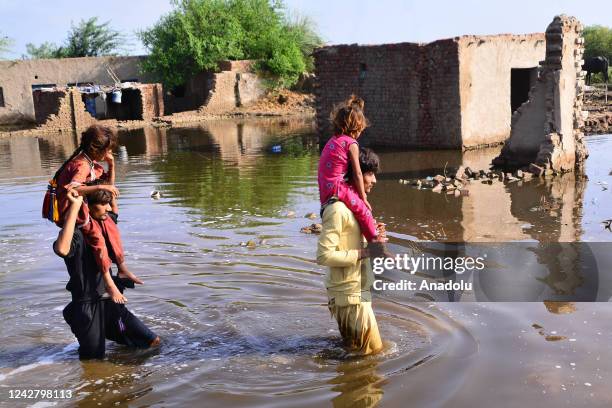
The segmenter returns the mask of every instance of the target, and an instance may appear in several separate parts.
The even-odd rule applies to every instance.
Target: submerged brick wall
[[[345,45],[319,48],[315,53],[316,78],[315,93],[317,101],[317,125],[319,133],[325,139],[330,136],[329,116],[333,106],[355,93],[365,100],[365,112],[372,125],[366,130],[361,140],[363,144],[417,148],[461,148],[461,129],[458,49],[456,39],[438,41],[425,45],[406,43],[371,46]]]

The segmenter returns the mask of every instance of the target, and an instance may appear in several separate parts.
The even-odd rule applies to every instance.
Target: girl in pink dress
[[[362,174],[359,163],[359,146],[357,140],[368,124],[363,112],[364,102],[361,98],[352,95],[347,101],[333,110],[331,119],[334,130],[334,134],[327,142],[321,153],[318,170],[318,180],[321,206],[336,198],[341,201],[352,211],[358,222],[362,233],[369,243],[378,237],[377,224],[372,215],[371,206],[367,200]],[[345,177],[351,165],[352,180],[345,181]]]

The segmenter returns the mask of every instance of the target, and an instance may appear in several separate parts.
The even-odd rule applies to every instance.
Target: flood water
[[[313,221],[302,216],[319,210],[316,177],[318,142],[310,122],[215,121],[194,128],[144,129],[122,132],[116,158],[120,192],[120,225],[129,266],[146,284],[126,293],[130,309],[163,339],[159,350],[135,352],[109,342],[106,360],[79,362],[76,352],[78,345],[60,313],[71,297],[64,287],[68,277],[63,262],[50,249],[59,230],[39,216],[42,198],[49,177],[77,145],[74,135],[52,135],[39,138],[19,137],[0,139],[0,321],[0,405],[16,405],[8,398],[10,389],[73,390],[73,399],[49,401],[58,406],[240,406],[291,407],[452,406],[610,406],[612,402],[612,307],[606,303],[434,303],[375,296],[374,308],[386,346],[384,354],[365,358],[347,357],[341,348],[337,327],[327,311],[323,277],[325,269],[314,263],[317,237],[298,232]],[[611,160],[612,134],[586,138],[591,154],[583,174],[571,174],[548,181],[490,185],[472,183],[469,197],[455,198],[398,184],[398,179],[432,175],[462,164],[485,169],[498,149],[464,152],[380,152],[383,168],[370,200],[379,219],[387,223],[395,250],[407,244],[407,240],[490,242],[529,240],[544,242],[612,242],[612,235],[600,222],[612,217]],[[153,189],[162,192],[159,201],[149,198]],[[34,400],[16,404],[32,405]]]

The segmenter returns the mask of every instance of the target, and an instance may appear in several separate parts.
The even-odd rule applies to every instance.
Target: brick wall
[[[33,91],[33,97],[35,109],[35,117],[36,123],[41,124],[45,122],[50,116],[59,114],[61,104],[60,99],[66,97],[66,91],[43,92],[39,90]]]
[[[138,87],[140,91],[142,100],[142,120],[149,121],[156,117],[163,116],[164,110],[163,89],[161,84],[143,84]]]
[[[87,112],[80,93],[75,89],[70,89],[51,92],[34,92],[34,99],[36,118],[39,128],[49,131],[59,131],[69,129],[78,129],[85,128],[95,123],[95,119]]]
[[[370,46],[347,45],[324,47],[315,52],[317,115],[317,129],[324,139],[330,137],[329,116],[334,105],[344,100],[353,92],[365,100],[365,112],[371,124],[360,140],[362,144],[416,148],[455,148],[461,146],[460,135],[461,130],[460,115],[458,47],[456,41],[451,39],[439,41],[425,45],[405,43]]]

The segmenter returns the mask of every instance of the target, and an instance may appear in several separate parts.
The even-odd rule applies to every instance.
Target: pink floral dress
[[[362,234],[369,242],[376,238],[377,234],[376,229],[376,223],[369,209],[359,195],[355,187],[344,180],[344,178],[349,168],[349,147],[353,144],[359,144],[356,140],[349,136],[345,135],[336,135],[329,139],[321,153],[318,170],[318,180],[321,206],[325,204],[332,198],[336,197],[341,201],[352,211],[360,226]]]

